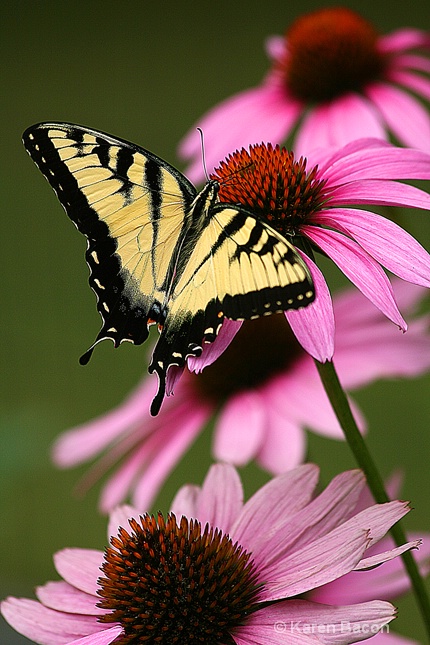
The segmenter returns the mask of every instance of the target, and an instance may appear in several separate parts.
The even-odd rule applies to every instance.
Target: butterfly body
[[[109,337],[116,347],[126,341],[139,345],[147,339],[150,325],[156,324],[161,332],[148,370],[159,376],[159,390],[150,411],[156,415],[163,400],[167,373],[171,366],[183,367],[188,356],[199,356],[204,342],[214,342],[225,317],[237,320],[248,319],[309,304],[315,297],[308,269],[292,245],[280,234],[241,206],[218,202],[219,183],[212,180],[199,192],[180,172],[152,153],[131,143],[85,127],[62,123],[43,123],[30,127],[23,135],[25,148],[53,188],[68,215],[87,239],[86,259],[90,270],[89,282],[97,297],[97,307],[102,319],[102,327],[93,345],[81,358],[82,363],[88,362],[95,345]]]

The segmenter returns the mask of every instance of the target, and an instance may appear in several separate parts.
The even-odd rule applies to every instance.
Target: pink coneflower
[[[325,436],[340,439],[343,435],[322,387],[313,361],[296,340],[282,313],[244,323],[232,342],[218,360],[197,375],[186,371],[176,387],[175,395],[167,398],[157,418],[149,416],[149,404],[154,394],[155,382],[146,378],[123,404],[106,415],[80,427],[69,430],[59,437],[54,449],[54,460],[60,467],[70,467],[89,460],[106,451],[87,478],[87,486],[110,468],[116,466],[103,490],[100,505],[104,513],[131,496],[136,508],[149,508],[164,481],[212,416],[215,415],[213,453],[215,458],[241,466],[253,459],[276,475],[301,463],[306,453],[305,427]],[[429,316],[414,317],[406,334],[402,334],[358,291],[350,289],[334,299],[336,330],[335,360],[342,384],[349,392],[379,378],[412,377],[427,371],[430,366]],[[411,316],[427,290],[398,280],[393,284],[399,305]],[[355,406],[355,413],[363,430],[365,424]]]
[[[285,311],[285,315],[295,335],[305,350],[322,363],[333,358],[334,346],[334,326],[331,296],[323,275],[313,260],[314,251],[321,252],[330,258],[358,289],[392,321],[406,332],[407,326],[397,306],[390,281],[384,269],[414,284],[430,287],[430,255],[414,238],[392,221],[365,208],[369,206],[403,206],[430,210],[430,195],[416,187],[396,181],[400,179],[430,179],[430,154],[423,151],[397,148],[379,139],[359,139],[335,151],[314,151],[309,158],[296,160],[294,154],[283,147],[260,144],[233,153],[215,169],[209,178],[218,184],[219,203],[237,204],[245,208],[259,220],[268,224],[295,246],[307,265],[315,286],[315,300],[301,309]],[[240,328],[240,322],[224,319],[220,333],[213,343],[204,343],[201,357],[188,357],[188,367],[195,372],[201,370],[219,356]],[[266,284],[265,271],[270,277],[271,267],[263,263],[253,265],[248,256],[260,252],[245,239],[241,272],[221,278],[227,284]],[[166,376],[166,394],[171,394],[184,369],[184,365],[170,367]],[[247,273],[254,270],[255,274],[249,282]],[[218,269],[214,257],[214,273]]]
[[[378,139],[360,139],[334,152],[312,154],[312,165],[302,158],[297,161],[292,152],[278,146],[260,144],[233,153],[216,169],[211,177],[220,182],[219,201],[241,204],[293,242],[301,250],[315,282],[316,300],[299,311],[287,311],[286,316],[301,344],[313,357],[322,362],[332,359],[334,334],[331,300],[324,277],[310,257],[315,249],[327,255],[341,270],[385,315],[402,329],[406,331],[406,324],[397,307],[391,285],[383,267],[406,281],[430,287],[430,255],[416,240],[391,221],[362,207],[369,205],[400,206],[430,209],[430,196],[420,189],[395,181],[399,179],[430,179],[430,154],[416,150],[397,148]],[[210,351],[216,355],[218,345],[216,340]]]
[[[178,492],[168,517],[140,515],[128,507],[119,509],[112,515],[110,524],[111,544],[104,552],[81,549],[67,549],[56,554],[54,563],[63,580],[36,589],[39,602],[26,599],[8,598],[1,605],[2,614],[16,630],[43,645],[125,645],[134,643],[163,644],[200,642],[210,645],[223,645],[335,643],[339,645],[361,641],[377,633],[395,617],[395,609],[389,602],[375,601],[349,605],[333,606],[296,598],[353,571],[359,571],[388,561],[420,543],[415,542],[367,557],[367,549],[377,543],[408,510],[406,502],[395,501],[381,505],[373,505],[358,513],[353,512],[365,478],[359,471],[349,471],[337,476],[320,495],[314,496],[319,470],[313,465],[302,466],[269,482],[244,504],[241,482],[233,466],[217,465],[211,468],[202,488],[187,485]]]
[[[339,7],[321,9],[298,18],[287,31],[285,37],[272,37],[266,45],[272,62],[272,68],[261,85],[227,99],[198,121],[205,135],[207,166],[212,168],[231,151],[259,141],[283,143],[297,126],[294,148],[297,154],[307,154],[316,147],[337,147],[360,137],[386,138],[389,131],[404,145],[430,151],[430,118],[425,108],[410,92],[426,99],[430,99],[430,81],[427,76],[430,71],[430,35],[416,29],[405,28],[380,37],[374,27],[351,9]],[[194,127],[180,145],[180,155],[191,161],[187,173],[193,181],[203,180],[200,140]],[[417,51],[423,48],[425,56]]]
[[[356,572],[352,572],[312,591],[308,596],[309,600],[326,604],[360,603],[380,598],[387,600],[393,600],[410,590],[410,581],[406,573],[403,563],[400,559],[394,559],[382,567],[378,567],[368,571],[368,575],[365,577]],[[419,536],[415,534],[409,536],[413,539],[422,538],[422,544],[416,557],[422,576],[430,574],[430,534],[421,534]],[[391,630],[386,633],[378,633],[372,641],[372,645],[418,645],[418,643],[400,636]],[[374,500],[366,487],[361,494],[355,512],[366,509]],[[391,498],[398,497],[400,480],[395,476],[387,486]],[[384,537],[378,545],[378,550],[390,550],[395,544],[390,537]],[[368,553],[376,552],[372,546]]]

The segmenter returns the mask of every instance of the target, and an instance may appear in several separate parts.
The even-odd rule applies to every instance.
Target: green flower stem
[[[320,377],[333,409],[341,426],[346,438],[359,466],[365,474],[368,486],[378,504],[390,501],[380,474],[354,419],[348,400],[339,380],[333,362],[321,363],[315,360]],[[430,602],[424,582],[412,553],[409,551],[402,554],[403,561],[419,606],[430,642]],[[401,525],[398,521],[390,530],[392,537],[398,547],[408,541]]]

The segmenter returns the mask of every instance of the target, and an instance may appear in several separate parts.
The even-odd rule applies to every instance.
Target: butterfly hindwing
[[[96,294],[103,325],[94,343],[110,337],[117,347],[124,339],[139,345],[148,337],[148,322],[162,322],[164,315],[163,307],[173,268],[172,258],[178,254],[189,223],[190,206],[196,194],[196,190],[181,173],[153,154],[130,143],[90,129],[63,123],[43,123],[27,129],[23,138],[26,149],[54,189],[66,212],[88,241],[86,257],[90,270],[89,282]],[[81,358],[82,362],[88,362],[92,348]]]
[[[181,367],[185,362],[187,356],[197,356],[202,350],[202,341],[213,343],[225,317],[236,320],[243,320],[306,306],[314,300],[314,290],[309,270],[293,246],[275,230],[242,208],[219,203],[212,207],[207,216],[206,225],[201,232],[185,268],[173,286],[169,302],[168,314],[149,369],[158,373],[160,384],[160,390],[151,409],[156,410],[162,399],[160,393],[164,393],[167,370],[173,365]]]
[[[213,251],[217,266],[221,269],[215,272],[217,291],[223,313],[227,317],[235,320],[250,319],[290,309],[297,309],[307,305],[314,300],[314,292],[312,280],[308,268],[298,253],[287,239],[266,223],[244,209],[217,203],[212,212],[212,226],[218,233],[218,238]]]

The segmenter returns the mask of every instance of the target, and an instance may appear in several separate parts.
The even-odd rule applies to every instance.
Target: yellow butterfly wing
[[[314,300],[315,296],[312,280],[308,268],[294,247],[279,233],[244,209],[219,203],[210,210],[206,225],[202,230],[184,269],[178,280],[174,282],[168,305],[168,312],[162,333],[155,349],[149,371],[159,374],[160,390],[152,406],[152,412],[156,414],[163,398],[167,371],[171,365],[183,366],[187,356],[198,356],[202,349],[202,341],[214,342],[225,317],[236,320],[249,319],[282,311],[306,306]]]
[[[148,337],[148,324],[165,320],[164,303],[182,241],[189,227],[191,205],[196,195],[196,189],[181,173],[155,155],[131,143],[91,129],[64,123],[42,123],[28,129],[23,136],[24,145],[32,158],[50,183],[69,216],[88,241],[86,259],[90,269],[89,283],[97,295],[97,305],[103,324],[94,344],[80,360],[84,363],[88,361],[95,344],[109,337],[117,347],[124,340],[140,345]]]

